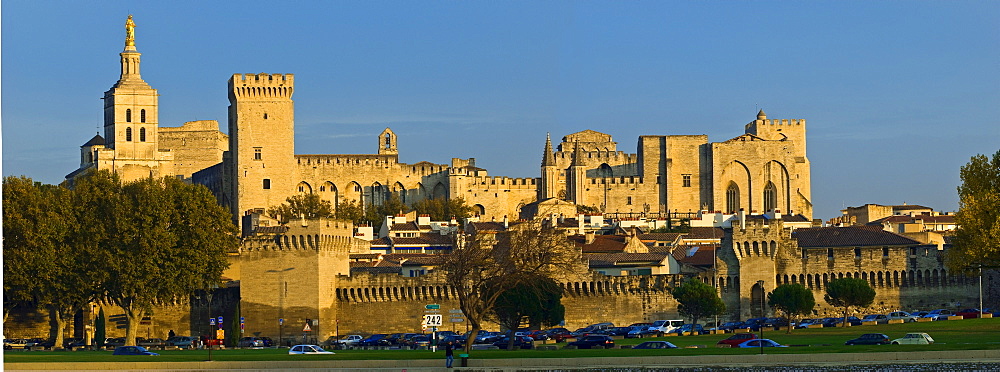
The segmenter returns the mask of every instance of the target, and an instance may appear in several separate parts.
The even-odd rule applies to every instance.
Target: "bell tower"
[[[158,158],[158,92],[141,79],[140,70],[140,55],[135,46],[135,24],[130,14],[125,25],[126,31],[125,49],[120,54],[121,73],[119,79],[112,88],[104,93],[104,137],[107,147],[115,150],[116,163],[120,160],[122,164],[116,164],[115,169],[125,165],[137,165],[153,169]],[[134,178],[127,175],[123,175],[124,178]]]

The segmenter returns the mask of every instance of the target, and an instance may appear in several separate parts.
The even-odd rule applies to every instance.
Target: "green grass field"
[[[765,331],[764,337],[786,345],[810,345],[785,348],[769,348],[764,351],[771,354],[868,352],[903,351],[960,350],[1000,349],[1000,319],[972,319],[966,320],[832,328],[794,330],[789,335],[782,331]],[[684,349],[652,350],[608,349],[576,350],[519,350],[515,351],[495,350],[473,351],[471,357],[479,359],[510,358],[557,358],[680,355],[738,355],[759,353],[759,349],[735,349],[714,347],[718,341],[731,335],[721,335],[682,336],[655,338],[616,340],[616,345],[632,345],[651,340],[667,340]],[[213,360],[228,361],[342,360],[404,359],[443,359],[443,352],[434,353],[424,350],[382,350],[374,351],[352,350],[340,350],[334,355],[288,355],[286,349],[213,350]],[[113,356],[110,351],[58,351],[50,352],[4,351],[4,363],[61,362],[141,361],[208,361],[208,350],[159,350],[160,356]],[[932,345],[845,346],[844,342],[865,333],[885,333],[892,339],[901,337],[908,332],[926,332],[934,338],[936,343]],[[556,344],[561,348],[566,343]]]

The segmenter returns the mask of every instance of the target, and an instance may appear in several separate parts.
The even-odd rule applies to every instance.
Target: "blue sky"
[[[5,1],[0,4],[0,111],[3,140],[3,175],[25,175],[47,183],[57,183],[79,166],[79,147],[97,132],[102,120],[101,95],[117,80],[126,16],[134,13],[143,78],[160,92],[160,126],[178,126],[192,120],[227,120],[226,80],[234,73],[294,73],[296,77],[296,154],[375,153],[377,134],[388,125],[399,135],[400,161],[448,163],[452,157],[473,158],[492,175],[537,178],[546,131],[556,138],[588,128],[613,135],[621,150],[634,153],[638,135],[707,134],[712,142],[739,136],[760,107],[773,119],[807,119],[815,218],[834,218],[842,207],[866,204],[922,204],[944,211],[956,210],[960,168],[972,156],[1000,151],[1000,1],[774,1],[680,2],[658,1],[366,1],[282,2],[160,1],[97,2]]]

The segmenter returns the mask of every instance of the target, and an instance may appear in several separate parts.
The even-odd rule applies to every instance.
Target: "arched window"
[[[143,108],[140,112],[140,121],[143,123],[147,122],[146,121],[146,110],[144,109]]]
[[[131,122],[132,120],[132,114],[131,109],[126,109],[126,122]]]
[[[777,190],[773,182],[768,182],[767,186],[765,187],[763,195],[764,207],[764,212],[774,211],[777,207]]]
[[[132,128],[126,128],[126,141],[132,141]]]
[[[146,140],[146,129],[144,128],[140,128],[139,133],[139,141],[141,142],[145,142]]]
[[[391,149],[391,135],[390,133],[386,133],[384,137],[384,148],[387,149]]]
[[[727,211],[731,213],[740,210],[740,199],[739,188],[735,182],[730,182],[726,192],[726,203]]]

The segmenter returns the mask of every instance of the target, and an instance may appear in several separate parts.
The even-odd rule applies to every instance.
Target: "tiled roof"
[[[683,239],[721,239],[725,234],[723,229],[718,227],[691,227],[689,232],[684,235]]]
[[[868,224],[882,224],[886,222],[898,224],[899,223],[911,223],[919,220],[925,223],[950,224],[955,224],[954,215],[941,215],[935,216],[924,214],[915,216],[903,215],[890,216],[874,221]]]
[[[390,226],[390,231],[394,232],[405,231],[411,231],[415,232],[420,231],[419,227],[416,222],[412,222],[400,223],[395,223]]]
[[[288,231],[289,228],[286,226],[258,226],[254,231],[254,235],[275,234],[283,234]]]
[[[648,240],[659,241],[672,242],[676,240],[678,236],[682,235],[682,233],[646,233],[644,234],[640,234],[639,237],[642,240]]]
[[[607,254],[593,254],[585,256],[589,261],[590,267],[612,267],[624,265],[658,265],[669,255],[664,253],[611,253]]]
[[[803,215],[799,214],[795,214],[797,215],[783,215],[782,214],[781,219],[786,222],[810,222],[810,220]]]
[[[502,222],[471,222],[470,225],[472,225],[476,232],[485,232],[489,231],[496,232],[505,231],[506,229]]]
[[[105,145],[106,143],[103,137],[99,135],[95,135],[95,136],[82,146],[83,147],[87,147],[97,145]]]
[[[711,266],[715,264],[715,254],[716,245],[682,245],[676,247],[673,252],[674,258],[679,262],[696,266]]]
[[[573,235],[566,238],[568,239],[579,247],[581,247],[583,253],[611,253],[622,252],[626,244],[626,240],[624,236],[618,235],[598,235],[594,236],[594,241],[590,244],[585,244],[587,238],[583,235]]]
[[[401,265],[419,265],[423,266],[434,265],[441,265],[444,261],[446,257],[440,254],[433,255],[424,255],[412,257],[405,259],[405,261],[401,261]]]
[[[379,253],[353,253],[348,256],[352,260],[373,260],[378,258],[381,254]]]
[[[894,210],[918,210],[922,209],[933,210],[932,208],[924,206],[918,205],[895,205],[891,206]]]
[[[791,236],[797,239],[799,246],[804,248],[817,247],[867,246],[902,245],[912,245],[921,244],[917,241],[894,233],[883,231],[879,225],[869,225],[865,226],[833,227],[795,229]]]
[[[431,233],[421,234],[416,237],[396,237],[392,238],[394,245],[452,245],[453,242],[450,236]]]
[[[353,267],[349,268],[351,273],[359,273],[366,272],[374,274],[399,274],[401,271],[401,267],[398,266],[394,267]]]

